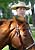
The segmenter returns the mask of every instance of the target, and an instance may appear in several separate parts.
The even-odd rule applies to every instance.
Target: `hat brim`
[[[11,9],[16,10],[17,7],[22,7],[26,9],[27,10],[31,9],[29,8],[31,7],[27,6],[19,5],[21,6],[17,5],[13,5],[11,8]]]

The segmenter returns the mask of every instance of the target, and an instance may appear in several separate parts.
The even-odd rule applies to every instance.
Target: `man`
[[[19,3],[12,6],[11,9],[16,10],[17,14],[17,16],[22,17],[20,18],[25,17],[25,13],[27,9],[28,10],[31,8],[28,6],[23,2],[19,2]]]
[[[17,14],[17,15],[12,18],[15,18],[21,20],[21,21],[26,20],[25,18],[25,14],[26,10],[30,9],[30,7],[29,7],[23,2],[19,2],[19,3],[12,6],[11,9],[16,10]],[[12,50],[18,50],[12,47],[11,46],[10,44],[9,49]]]

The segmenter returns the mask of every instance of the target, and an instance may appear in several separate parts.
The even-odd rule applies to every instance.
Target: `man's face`
[[[26,11],[26,9],[22,7],[19,8],[15,11],[17,11],[17,15],[20,16],[24,16]]]

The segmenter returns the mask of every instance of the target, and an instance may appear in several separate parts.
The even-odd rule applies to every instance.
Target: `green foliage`
[[[4,10],[4,15],[5,13],[4,18],[9,18],[10,17],[10,13],[8,11],[9,7],[8,9],[8,4],[12,2],[14,5],[14,1],[17,3],[19,2],[17,1],[24,1],[27,5],[29,2],[30,1],[31,1],[32,5],[35,3],[35,0],[5,0],[0,0],[0,8],[3,8]],[[30,20],[31,20],[31,19],[30,18]]]
[[[29,23],[32,24],[32,16],[29,16]]]

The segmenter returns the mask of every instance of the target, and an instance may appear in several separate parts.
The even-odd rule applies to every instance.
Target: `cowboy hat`
[[[16,8],[20,7],[24,7],[27,11],[28,10],[31,8],[28,6],[23,2],[19,2],[19,3],[11,6],[11,10],[12,9],[16,10]]]

